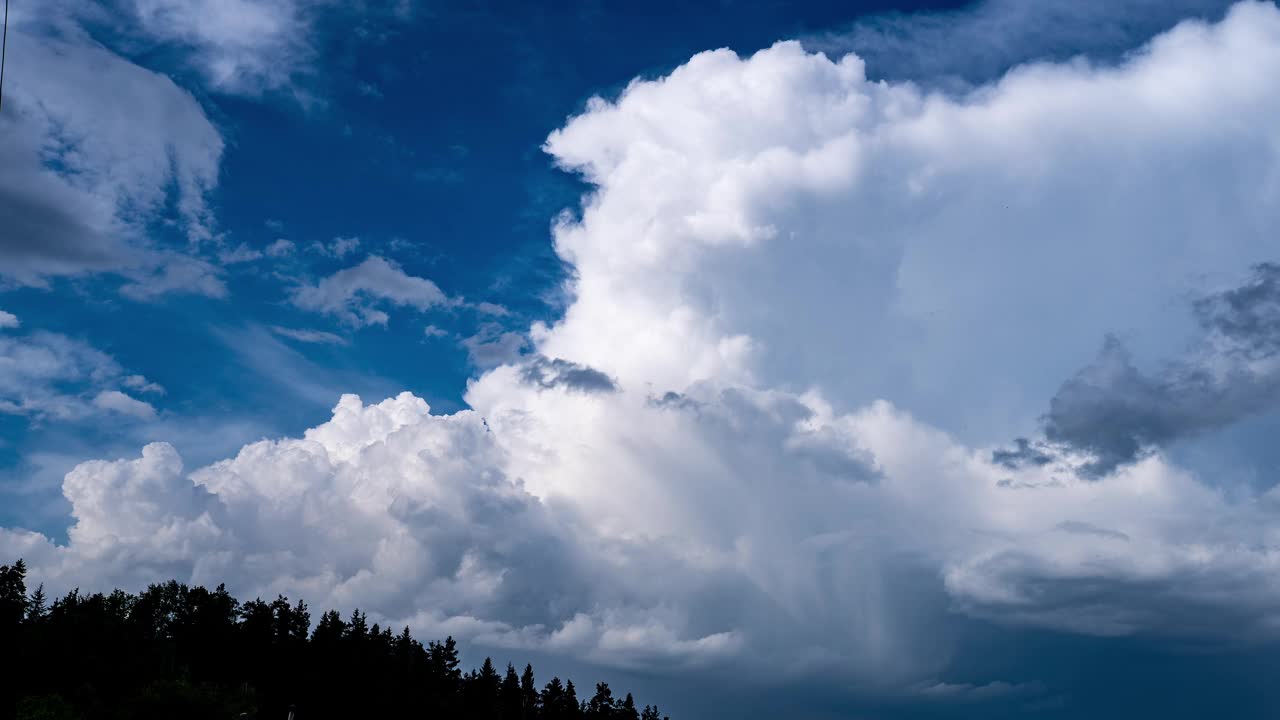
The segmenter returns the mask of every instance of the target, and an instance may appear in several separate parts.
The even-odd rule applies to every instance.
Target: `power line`
[[[4,20],[2,37],[0,35],[0,108],[2,108],[3,96],[3,86],[5,59],[7,48],[7,31],[9,8],[9,0],[5,0]]]

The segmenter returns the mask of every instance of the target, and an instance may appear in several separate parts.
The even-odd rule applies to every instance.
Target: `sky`
[[[438,3],[313,0],[53,0],[12,3],[0,124],[0,558],[23,558],[48,590],[131,588],[169,579],[226,586],[240,597],[287,595],[464,643],[470,659],[532,660],[541,673],[607,679],[679,718],[1260,717],[1280,711],[1280,449],[1280,52],[1280,7],[1270,0],[981,0],[977,2]]]

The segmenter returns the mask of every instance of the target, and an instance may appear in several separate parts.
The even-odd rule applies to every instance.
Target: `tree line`
[[[0,565],[0,720],[195,720],[233,718],[316,720],[331,718],[409,718],[423,720],[666,720],[655,705],[638,708],[630,693],[616,698],[606,682],[597,683],[591,697],[581,700],[573,682],[553,678],[539,688],[531,664],[520,673],[511,663],[501,673],[487,657],[480,669],[463,672],[454,638],[421,644],[406,627],[399,633],[372,623],[357,608],[345,620],[335,609],[323,613],[313,628],[307,604],[286,599],[238,601],[221,584],[214,590],[172,582],[152,585],[138,595],[122,592],[83,594],[76,590],[49,602],[41,585],[28,595],[25,566],[20,559],[12,565]]]

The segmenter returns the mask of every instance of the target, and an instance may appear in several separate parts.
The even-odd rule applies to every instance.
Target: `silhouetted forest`
[[[405,628],[399,632],[372,624],[357,610],[344,620],[336,611],[323,612],[313,629],[307,604],[280,598],[239,603],[221,586],[214,590],[168,582],[135,595],[120,591],[82,595],[77,590],[50,602],[40,586],[28,595],[22,560],[0,570],[0,719],[38,720],[259,718],[285,720],[292,709],[297,720],[316,718],[391,718],[513,720],[660,720],[657,707],[638,709],[630,694],[617,699],[606,683],[598,683],[583,701],[573,683],[554,678],[539,687],[531,666],[498,670],[488,658],[480,669],[462,672],[454,639],[422,644]]]

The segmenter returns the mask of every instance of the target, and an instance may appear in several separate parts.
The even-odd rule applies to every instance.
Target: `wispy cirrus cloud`
[[[278,326],[274,326],[270,329],[277,335],[304,343],[342,345],[348,344],[347,340],[341,336],[330,332],[307,329],[291,328]]]
[[[85,342],[60,334],[39,330],[21,335],[0,334],[0,413],[24,416],[38,422],[78,421],[104,411],[114,412],[141,419],[154,419],[156,412],[153,406],[127,394],[121,388],[142,392],[162,392],[161,388],[136,375],[128,375],[114,358]]]

